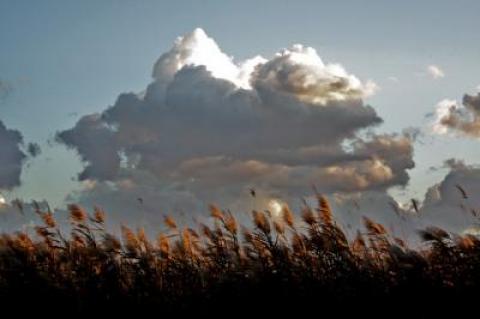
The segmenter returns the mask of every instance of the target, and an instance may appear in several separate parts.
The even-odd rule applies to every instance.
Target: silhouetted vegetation
[[[367,313],[372,317],[391,316],[379,311],[382,306],[389,305],[393,314],[415,312],[415,317],[430,316],[434,311],[475,300],[480,284],[480,239],[471,235],[455,235],[438,228],[425,229],[419,233],[425,244],[421,249],[408,248],[402,239],[391,236],[382,225],[364,217],[364,231],[358,233],[354,240],[349,241],[343,230],[336,223],[326,199],[319,195],[317,208],[304,207],[300,219],[286,205],[277,217],[266,212],[254,211],[252,215],[253,227],[249,229],[240,226],[233,215],[214,206],[209,207],[214,221],[211,225],[200,224],[196,229],[179,227],[173,217],[165,217],[166,232],[151,241],[143,229],[135,230],[122,226],[122,237],[118,238],[105,230],[105,214],[97,208],[91,215],[77,205],[69,205],[71,233],[67,235],[62,233],[52,212],[36,209],[44,224],[35,227],[36,235],[23,232],[2,235],[0,241],[0,298],[4,309],[11,307],[21,312],[34,309],[48,313],[58,311],[63,314],[154,310],[159,314],[173,313],[177,314],[192,310],[202,313],[225,316],[241,313],[323,312],[334,310],[338,313],[356,311]]]

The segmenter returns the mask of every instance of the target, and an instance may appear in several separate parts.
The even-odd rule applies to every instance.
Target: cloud
[[[423,200],[417,200],[418,210],[413,209],[411,203],[399,203],[385,191],[371,191],[352,193],[334,194],[329,197],[336,218],[343,227],[352,235],[357,229],[362,227],[362,216],[366,216],[386,226],[394,235],[408,240],[412,244],[419,243],[418,231],[430,226],[436,226],[458,234],[478,230],[478,216],[480,216],[480,200],[477,195],[480,191],[480,167],[466,164],[463,160],[451,158],[444,162],[443,169],[448,169],[447,175],[440,182],[430,187],[426,192]]]
[[[32,157],[36,157],[40,155],[41,153],[41,148],[39,144],[35,143],[29,143],[27,146],[27,153]]]
[[[461,104],[454,100],[444,99],[437,104],[435,114],[436,116],[433,125],[433,131],[438,134],[442,134],[453,133],[458,135],[476,138],[480,138],[480,92],[475,95],[471,95],[465,94]]]
[[[428,66],[427,67],[427,73],[434,79],[440,79],[445,77],[445,73],[439,66],[435,65],[430,65]]]
[[[0,143],[1,147],[0,158],[0,189],[10,189],[16,186],[20,185],[20,177],[23,164],[27,157],[25,153],[22,150],[23,138],[20,132],[16,130],[8,129],[0,120]]]
[[[318,55],[315,49],[297,44],[290,49],[286,49],[277,54],[272,60],[266,62],[258,68],[256,70],[252,78],[254,87],[261,91],[271,91],[293,95],[300,100],[308,103],[319,104],[324,104],[334,101],[345,101],[359,99],[370,96],[375,92],[377,88],[376,84],[371,81],[363,83],[355,76],[347,73],[345,69],[339,64],[325,64]]]
[[[158,232],[162,228],[164,215],[175,215],[179,222],[185,223],[192,223],[192,211],[197,220],[207,217],[208,212],[204,204],[187,188],[179,183],[172,183],[164,181],[149,173],[136,170],[132,171],[123,171],[119,177],[113,182],[107,181],[94,181],[90,180],[82,182],[83,188],[70,194],[66,200],[70,203],[77,203],[89,209],[96,205],[108,211],[107,218],[108,224],[116,230],[118,225],[124,223],[134,226],[143,226],[150,232]]]
[[[385,226],[393,236],[399,237],[411,243],[415,243],[418,238],[417,231],[423,227],[423,225],[417,215],[406,207],[397,201],[390,195],[383,191],[368,191],[345,194],[334,194],[328,197],[336,220],[351,238],[356,235],[357,230],[363,229],[363,217],[367,217]]]
[[[113,179],[117,173],[120,167],[120,157],[119,148],[116,142],[115,131],[108,127],[106,122],[102,121],[100,114],[92,114],[81,118],[77,123],[73,129],[61,132],[57,135],[57,139],[61,141],[69,147],[75,148],[80,155],[83,161],[89,163],[84,170],[79,176],[79,180],[84,180],[89,178],[93,178],[103,180]]]
[[[152,77],[157,80],[157,84],[162,84],[166,85],[174,78],[175,74],[185,66],[204,66],[209,73],[215,78],[227,80],[232,83],[238,86],[246,89],[250,88],[249,78],[256,65],[266,62],[266,60],[260,56],[247,60],[239,65],[235,65],[232,58],[223,53],[215,41],[211,38],[201,29],[197,28],[192,32],[182,37],[177,38],[172,49],[164,54],[158,59],[153,68]]]
[[[429,188],[426,194],[421,212],[423,222],[425,225],[432,224],[439,225],[456,232],[460,232],[471,226],[476,224],[478,217],[474,216],[479,214],[480,200],[477,195],[480,191],[480,168],[473,165],[467,165],[462,160],[452,159],[445,161],[445,165],[449,170],[444,179],[439,183]]]
[[[83,116],[73,128],[57,133],[57,140],[76,151],[86,166],[78,177],[92,187],[73,195],[69,199],[89,203],[99,203],[122,210],[129,206],[124,201],[137,205],[135,198],[149,193],[149,203],[160,197],[159,206],[177,210],[184,201],[188,207],[198,207],[210,202],[217,202],[228,207],[246,208],[251,200],[246,196],[248,188],[255,187],[266,200],[270,197],[297,198],[311,192],[312,183],[322,192],[384,191],[392,186],[405,186],[409,179],[407,171],[414,166],[412,140],[407,134],[361,135],[363,131],[372,129],[383,122],[374,109],[363,100],[375,92],[376,86],[372,81],[363,81],[348,72],[339,64],[324,63],[313,48],[297,45],[281,51],[268,60],[260,56],[238,63],[221,51],[217,44],[199,28],[175,41],[172,49],[160,56],[153,68],[153,80],[142,94],[122,93],[113,105],[101,113]]]

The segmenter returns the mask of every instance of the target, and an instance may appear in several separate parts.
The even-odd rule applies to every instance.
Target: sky
[[[14,198],[46,200],[56,208],[74,200],[89,205],[100,204],[119,211],[135,208],[138,195],[160,203],[165,210],[180,211],[200,208],[213,200],[240,210],[251,208],[241,204],[246,188],[257,187],[267,203],[274,197],[290,201],[307,194],[312,183],[328,194],[390,196],[400,206],[414,198],[427,204],[443,199],[432,199],[432,188],[441,188],[462,176],[478,176],[480,111],[476,98],[480,83],[480,44],[478,40],[478,1],[144,1],[12,1],[0,1],[0,123],[0,139],[5,156],[0,158],[0,191],[6,203]],[[256,56],[263,57],[251,61],[252,69],[241,63]],[[474,180],[466,182],[473,191],[479,184]],[[175,40],[183,35],[184,44]]]

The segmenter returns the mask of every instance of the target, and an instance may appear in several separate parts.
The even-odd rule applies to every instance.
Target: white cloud
[[[210,72],[213,77],[227,80],[243,88],[250,88],[249,80],[255,66],[265,62],[266,60],[260,56],[250,59],[239,65],[235,64],[232,58],[223,53],[216,43],[212,38],[208,37],[204,30],[197,28],[192,32],[182,37],[177,38],[172,49],[160,57],[154,66],[153,75],[154,78],[165,82],[171,81],[174,75],[185,66],[203,66]]]
[[[452,110],[458,109],[458,105],[457,101],[449,99],[444,99],[437,103],[435,110],[435,116],[434,121],[432,125],[433,132],[437,134],[447,134],[449,131],[448,127],[441,122],[444,118],[448,117]]]
[[[431,65],[427,66],[427,71],[430,76],[434,79],[440,79],[445,77],[445,73],[439,66],[435,65]]]

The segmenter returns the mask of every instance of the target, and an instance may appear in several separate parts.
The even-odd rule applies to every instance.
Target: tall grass
[[[104,212],[97,208],[91,214],[78,205],[69,205],[71,233],[63,234],[51,211],[36,210],[43,223],[35,228],[35,235],[24,232],[0,235],[0,298],[4,306],[24,304],[48,311],[59,309],[77,312],[104,310],[161,309],[162,313],[178,313],[185,310],[200,309],[212,311],[234,307],[238,310],[254,307],[280,311],[284,309],[301,309],[321,303],[324,307],[374,301],[408,300],[412,303],[434,296],[439,303],[467,300],[480,286],[480,239],[471,235],[455,235],[438,228],[428,228],[419,232],[425,246],[415,249],[408,247],[402,239],[393,237],[384,226],[364,217],[364,227],[351,242],[335,220],[327,200],[318,194],[318,205],[314,208],[305,205],[298,216],[285,206],[280,216],[272,217],[268,212],[256,211],[252,213],[252,227],[248,228],[239,225],[234,215],[213,205],[209,208],[213,221],[210,225],[199,224],[197,228],[180,227],[171,216],[164,218],[165,231],[152,240],[142,228],[135,230],[122,225],[120,238],[106,231]]]

